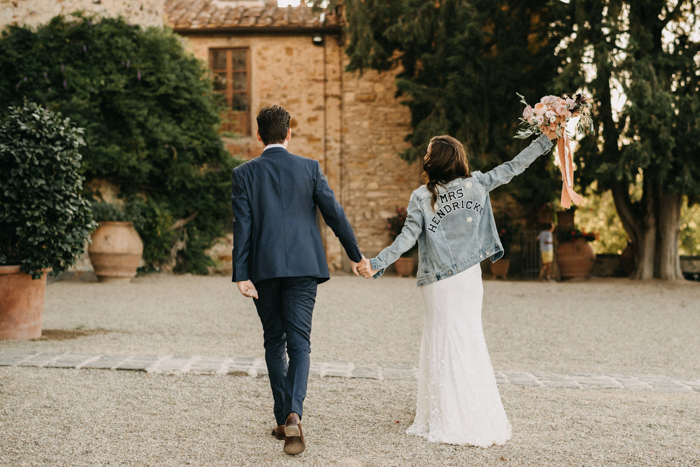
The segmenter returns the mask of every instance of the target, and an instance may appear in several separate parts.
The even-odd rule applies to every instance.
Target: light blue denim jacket
[[[401,232],[392,245],[386,248],[376,257],[370,260],[372,269],[380,271],[373,277],[383,276],[384,270],[418,242],[419,260],[417,279],[419,287],[451,276],[472,267],[488,257],[493,263],[503,256],[503,248],[498,235],[489,195],[490,191],[510,182],[512,178],[521,173],[536,159],[550,150],[554,144],[543,134],[513,159],[485,173],[473,172],[470,177],[456,179],[439,188],[439,197],[434,210],[430,207],[432,195],[424,184],[412,193],[407,210],[407,219]]]

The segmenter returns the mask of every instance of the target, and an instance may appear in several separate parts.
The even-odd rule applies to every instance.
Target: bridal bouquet
[[[551,95],[543,97],[534,107],[530,106],[522,95],[517,94],[526,107],[520,120],[522,128],[517,132],[515,138],[523,139],[538,134],[551,131],[555,131],[558,137],[557,148],[562,174],[563,184],[561,203],[562,207],[569,208],[572,200],[577,205],[583,200],[573,189],[573,165],[572,152],[570,148],[570,137],[566,129],[567,124],[571,118],[580,117],[576,127],[576,133],[581,135],[595,130],[590,115],[591,104],[588,103],[585,95],[579,93],[575,96],[565,95],[561,97]]]

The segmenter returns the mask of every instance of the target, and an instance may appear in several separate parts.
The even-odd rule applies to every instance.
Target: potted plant
[[[388,218],[388,230],[393,242],[401,232],[405,223],[407,216],[407,210],[404,208],[396,208],[394,216]],[[395,263],[396,274],[403,277],[410,277],[413,273],[415,261],[412,255],[415,249],[415,247],[404,253]]]
[[[586,232],[573,227],[559,227],[556,231],[556,237],[558,243],[555,254],[557,265],[563,279],[578,278],[589,278],[595,261],[596,255],[589,243],[597,239],[597,233],[593,232]]]
[[[504,255],[500,260],[490,263],[490,271],[494,278],[499,278],[506,279],[508,273],[510,262],[509,256],[511,252],[511,249],[516,237],[516,227],[510,214],[504,212],[495,217],[499,238],[503,247]]]
[[[94,218],[100,224],[92,236],[92,242],[88,249],[90,259],[99,282],[130,281],[135,275],[142,258],[144,246],[141,238],[134,226],[134,221],[138,219],[139,213],[136,205],[130,204],[126,206],[101,202],[94,202],[92,206]]]
[[[73,127],[70,121],[39,106],[25,101],[22,107],[11,107],[0,123],[0,339],[32,339],[41,337],[47,271],[58,273],[73,265],[84,249],[85,241],[95,227],[88,201],[81,196],[84,179],[80,176],[81,156],[78,149],[84,145],[82,129]]]

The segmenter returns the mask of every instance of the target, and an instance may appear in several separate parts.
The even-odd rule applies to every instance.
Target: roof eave
[[[272,35],[341,35],[343,27],[340,25],[332,26],[319,26],[315,27],[295,26],[284,26],[234,27],[199,27],[195,28],[183,27],[173,27],[173,31],[182,35],[206,35],[215,34],[238,35],[259,35],[259,34]]]

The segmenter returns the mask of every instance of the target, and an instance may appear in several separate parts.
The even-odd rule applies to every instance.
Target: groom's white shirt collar
[[[265,147],[263,152],[268,150],[269,149],[273,148],[277,148],[277,147],[285,149],[284,145],[276,143],[277,144],[270,144],[266,146]]]

